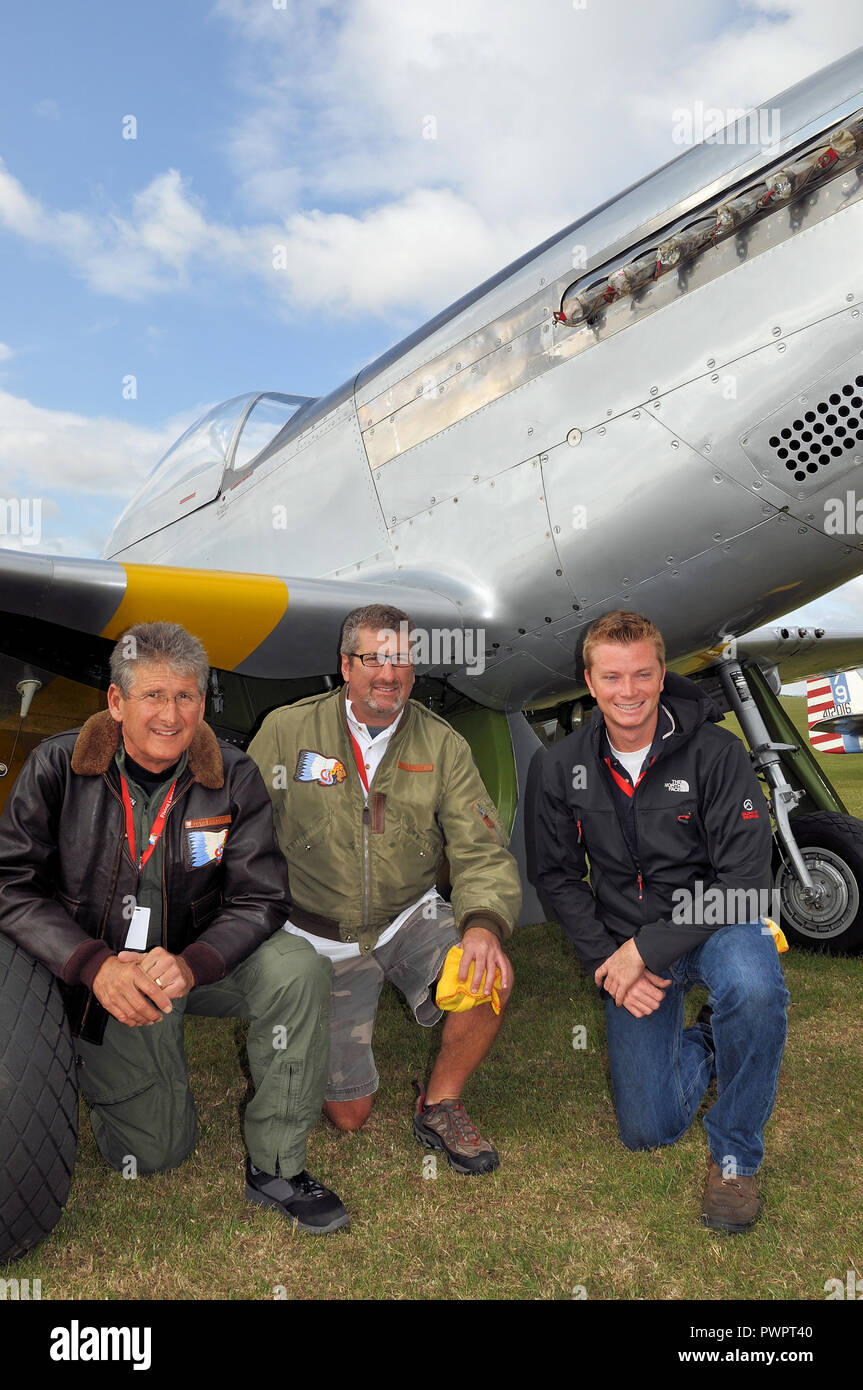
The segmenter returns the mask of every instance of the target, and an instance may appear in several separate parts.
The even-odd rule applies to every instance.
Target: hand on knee
[[[342,1102],[325,1101],[323,1109],[326,1116],[334,1125],[338,1129],[344,1132],[352,1132],[358,1130],[368,1118],[373,1106],[373,1096],[366,1096],[355,1100]]]

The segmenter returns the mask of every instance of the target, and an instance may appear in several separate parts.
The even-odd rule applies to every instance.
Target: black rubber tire
[[[59,987],[52,973],[0,933],[0,1264],[18,1258],[43,1240],[56,1226],[68,1196],[76,1153],[79,1104],[73,1044]]]
[[[780,924],[790,944],[835,954],[854,953],[863,946],[863,821],[851,816],[833,812],[817,812],[792,818],[791,826],[810,871],[825,889],[824,903],[820,911],[814,911],[803,902],[796,880],[780,860],[776,872],[775,885],[779,893]]]

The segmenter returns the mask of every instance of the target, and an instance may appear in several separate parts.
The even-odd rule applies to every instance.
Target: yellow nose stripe
[[[127,579],[126,591],[118,608],[102,632],[103,637],[117,640],[133,623],[166,621],[178,623],[200,639],[206,649],[211,665],[227,670],[233,669],[253,652],[273,630],[285,613],[289,599],[288,589],[283,580],[270,576],[175,567],[123,564]]]

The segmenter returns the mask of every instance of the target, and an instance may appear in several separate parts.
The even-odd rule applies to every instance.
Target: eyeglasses
[[[182,691],[172,697],[161,691],[153,691],[142,694],[130,694],[127,698],[136,700],[148,711],[156,712],[161,711],[171,703],[175,703],[179,712],[184,713],[196,709],[200,705],[201,697]]]
[[[390,654],[381,652],[363,654],[355,653],[349,655],[349,659],[359,659],[366,668],[382,667],[389,663],[395,668],[409,668],[412,664],[410,655],[401,653]]]

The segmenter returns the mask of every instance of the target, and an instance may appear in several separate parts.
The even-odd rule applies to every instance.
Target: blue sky
[[[681,151],[672,139],[674,109],[689,104],[748,109],[863,42],[863,10],[850,0],[654,1],[648,10],[627,0],[277,0],[150,0],[139,6],[105,0],[8,6],[0,17],[0,495],[43,498],[41,551],[74,555],[99,555],[112,521],[169,444],[210,404],[253,388],[322,395],[482,278]],[[819,613],[854,626],[853,596],[822,602]],[[272,266],[275,244],[286,247],[286,269]]]

